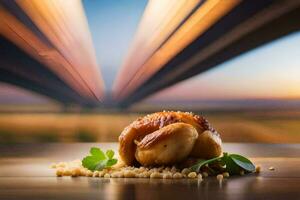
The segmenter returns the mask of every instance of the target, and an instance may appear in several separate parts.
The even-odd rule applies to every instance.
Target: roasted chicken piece
[[[167,165],[176,163],[181,161],[188,157],[202,158],[207,159],[219,156],[222,152],[220,136],[209,124],[205,118],[191,113],[181,112],[164,111],[162,112],[154,113],[138,119],[125,128],[119,137],[119,155],[124,164],[130,166],[138,163],[142,165]]]
[[[152,133],[145,136],[140,142],[136,142],[137,144],[137,148],[135,152],[135,157],[139,163],[145,166],[150,165],[168,165],[180,162],[188,156],[191,152],[195,142],[198,137],[198,133],[196,129],[191,125],[184,123],[175,123],[166,126]]]

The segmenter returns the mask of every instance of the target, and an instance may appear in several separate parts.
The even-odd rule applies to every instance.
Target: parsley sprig
[[[214,166],[219,166],[218,171],[224,171],[228,172],[233,175],[239,174],[243,170],[248,173],[256,171],[255,170],[255,165],[247,158],[241,155],[235,154],[229,154],[225,152],[224,153],[222,157],[218,157],[207,160],[199,160],[196,164],[189,168],[193,171],[200,172],[201,168],[204,167],[210,172],[215,175],[217,172]]]
[[[92,147],[90,150],[90,153],[91,155],[85,157],[82,161],[82,166],[92,171],[99,170],[110,167],[116,164],[117,163],[117,159],[113,158],[114,156],[114,151],[112,150],[107,150],[105,154],[101,149],[100,149],[96,147]]]

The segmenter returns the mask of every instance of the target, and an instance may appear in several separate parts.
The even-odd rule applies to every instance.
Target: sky
[[[180,101],[185,100],[189,101],[213,99],[228,99],[285,98],[300,98],[300,32],[298,32],[272,42],[242,55],[224,63],[206,72],[176,84],[153,95],[146,99],[145,102],[162,101]]]
[[[107,91],[111,89],[114,80],[125,56],[132,40],[140,19],[146,6],[147,0],[120,0],[116,1],[112,0],[111,1],[103,0],[83,0],[83,4],[92,36],[98,63],[101,69]]]

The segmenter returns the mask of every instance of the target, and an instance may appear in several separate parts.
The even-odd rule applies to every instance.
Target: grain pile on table
[[[175,167],[176,166],[170,167],[156,167],[152,168],[142,167],[136,168],[138,167],[106,168],[100,171],[92,171],[87,169],[83,167],[80,160],[77,160],[69,162],[62,162],[55,164],[50,165],[52,168],[56,169],[56,176],[70,176],[74,177],[81,176],[95,177],[112,178],[157,178],[172,179],[170,178],[176,179],[183,178],[198,179],[203,180],[201,179],[207,175],[190,171],[187,167],[181,170]]]

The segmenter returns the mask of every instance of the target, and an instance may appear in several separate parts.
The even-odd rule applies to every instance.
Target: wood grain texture
[[[185,198],[194,199],[300,199],[300,144],[225,144],[224,148],[226,151],[238,153],[248,156],[257,164],[261,165],[262,171],[259,175],[255,174],[241,177],[231,177],[225,180],[220,184],[215,177],[206,178],[201,183],[197,180],[185,179],[180,179],[176,180],[170,179],[156,179],[118,178],[110,179],[86,177],[73,178],[67,177],[55,177],[54,171],[48,167],[52,162],[67,161],[83,157],[88,151],[91,146],[99,146],[104,149],[112,148],[117,149],[117,143],[99,143],[101,144],[90,143],[78,144],[43,144],[9,145],[0,145],[0,199],[10,200],[11,199],[107,199],[181,199]],[[271,166],[275,167],[275,171],[267,170]]]

